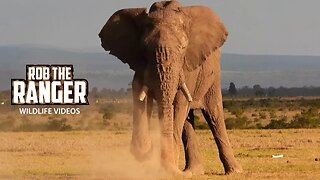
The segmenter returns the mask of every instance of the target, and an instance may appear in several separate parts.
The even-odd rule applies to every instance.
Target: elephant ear
[[[193,6],[189,7],[182,8],[185,14],[190,17],[190,23],[188,28],[189,35],[188,33],[189,42],[186,53],[186,60],[185,65],[188,70],[192,70],[196,68],[203,63],[210,54],[223,45],[228,35],[228,31],[218,16],[210,9],[206,7],[200,6]]]
[[[112,15],[100,32],[99,36],[101,39],[101,45],[106,51],[110,51],[109,53],[115,56],[119,59],[124,63],[128,63],[131,69],[138,71],[143,69],[146,65],[146,61],[143,55],[140,40],[142,29],[139,25],[139,22],[147,15],[146,8],[133,8],[131,9],[123,9],[116,12]]]

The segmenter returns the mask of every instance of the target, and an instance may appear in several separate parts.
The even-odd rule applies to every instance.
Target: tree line
[[[273,87],[267,87],[265,88],[258,84],[257,84],[252,87],[246,86],[239,88],[237,88],[234,82],[230,82],[229,88],[223,89],[222,90],[223,95],[225,96],[229,96],[233,97],[237,96],[242,97],[280,97],[284,96],[288,97],[303,96],[320,96],[320,87],[309,86],[301,87],[292,87],[290,88],[281,86],[277,88]]]
[[[231,82],[228,88],[221,89],[223,96],[240,97],[285,97],[308,96],[320,96],[320,87],[309,86],[301,87],[276,87],[278,88],[272,87],[262,87],[261,85],[257,84],[251,87],[247,86],[242,87],[237,89],[235,82]],[[132,88],[122,88],[117,90],[113,89],[109,89],[105,88],[99,89],[97,87],[93,87],[89,93],[89,97],[97,99],[102,98],[106,98],[110,99],[117,98],[117,99],[122,98],[131,98],[132,92]],[[0,101],[6,101],[10,100],[10,91],[0,91]]]

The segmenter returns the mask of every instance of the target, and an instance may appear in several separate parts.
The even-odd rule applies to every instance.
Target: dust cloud
[[[160,144],[159,146],[160,138],[160,133],[156,130],[151,131],[151,136],[153,144],[153,152],[150,158],[146,160],[141,162],[135,159],[135,158],[130,152],[130,143],[125,144],[121,145],[116,145],[112,147],[106,148],[105,151],[93,151],[90,161],[90,178],[97,179],[159,179],[169,177],[161,167],[160,162]]]

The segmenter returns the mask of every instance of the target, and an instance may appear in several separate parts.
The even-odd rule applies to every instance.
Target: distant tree
[[[126,92],[124,88],[122,88],[118,90],[117,95],[119,97],[124,97],[126,94]]]
[[[130,87],[131,88],[127,88],[126,93],[126,95],[131,95],[132,93],[132,88]]]
[[[270,96],[275,96],[276,92],[276,88],[272,87],[269,87],[267,90],[267,95]]]
[[[229,95],[233,96],[237,95],[237,90],[235,85],[232,81],[229,86],[228,93],[229,91]]]
[[[243,96],[252,96],[253,94],[253,89],[248,86],[245,86],[237,90],[238,91],[237,94]]]
[[[258,84],[257,84],[253,86],[253,88],[255,96],[265,96],[265,92],[264,92],[263,88],[260,88],[262,87]]]
[[[253,87],[254,90],[258,90],[262,89],[260,85],[259,84],[255,84]]]
[[[272,97],[291,96],[289,97],[298,96],[320,96],[320,87],[296,87],[290,88],[281,86],[277,88],[273,87],[263,88],[258,84],[257,84],[252,87],[244,86],[240,88],[237,88],[237,95],[241,96],[245,96],[249,97],[254,96],[267,96]],[[229,90],[229,88],[227,88],[223,89],[223,95],[230,95]]]
[[[90,92],[90,95],[95,98],[98,98],[99,97],[98,93],[99,95],[98,88],[97,87],[93,87]]]

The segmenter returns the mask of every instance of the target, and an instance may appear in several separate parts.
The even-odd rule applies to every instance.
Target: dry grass
[[[23,178],[32,179],[68,178],[75,179],[118,179],[120,178],[153,179],[158,176],[164,177],[159,171],[158,157],[156,152],[154,158],[150,161],[143,163],[136,162],[129,152],[129,146],[131,135],[131,131],[108,131],[83,131],[61,132],[6,132],[0,133],[0,178],[15,178],[19,179]],[[244,168],[244,173],[227,176],[223,175],[223,168],[218,158],[218,154],[211,134],[208,130],[197,131],[206,174],[200,177],[194,177],[194,179],[306,179],[320,179],[320,161],[315,161],[315,158],[320,158],[320,129],[310,129],[308,130],[235,130],[229,131],[229,136],[232,142],[236,156]],[[283,154],[285,158],[273,159],[271,155],[278,155]],[[157,150],[158,137],[154,134],[155,146],[155,150]],[[182,159],[180,166],[183,167]]]
[[[166,177],[160,169],[159,161],[159,136],[156,130],[158,126],[156,123],[151,124],[155,152],[151,160],[142,163],[135,160],[129,153],[131,134],[132,117],[128,114],[118,113],[109,121],[111,125],[101,129],[103,113],[99,112],[100,105],[91,105],[86,108],[81,108],[81,115],[57,116],[67,118],[70,125],[76,130],[83,129],[92,131],[46,132],[0,132],[0,179],[55,179],[59,178],[78,179],[154,179],[158,177]],[[198,130],[197,133],[206,174],[193,179],[320,179],[320,133],[320,129],[289,129],[285,130],[232,130],[228,132],[236,156],[244,168],[244,173],[225,176],[212,135],[209,130]],[[1,109],[0,122],[7,120],[14,122],[14,126],[18,126],[26,116],[31,122],[40,123],[46,123],[51,115],[36,115],[28,116],[18,115],[17,109],[11,109],[10,105],[7,110]],[[258,107],[251,109],[247,109],[244,113],[252,122],[256,117],[264,125],[270,122],[270,112]],[[290,119],[301,111],[284,109],[274,109],[277,117],[286,116]],[[285,158],[274,159],[271,155],[281,155]],[[230,112],[226,111],[225,117],[235,117]],[[200,117],[200,121],[205,121],[199,111],[195,113]],[[262,119],[258,113],[265,112],[266,118]],[[180,169],[184,166],[183,157],[180,162]],[[152,123],[157,121],[157,116],[154,114]],[[316,157],[319,161],[315,161]]]

